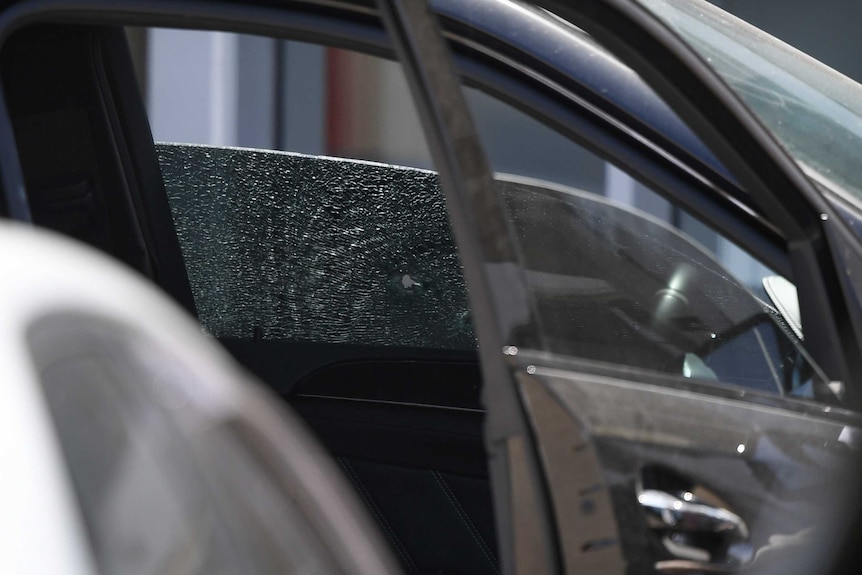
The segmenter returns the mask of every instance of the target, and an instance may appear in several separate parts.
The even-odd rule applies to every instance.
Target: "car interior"
[[[429,304],[425,318],[402,318],[404,325],[387,336],[387,326],[368,324],[378,333],[354,342],[347,338],[353,319],[348,316],[339,339],[339,326],[320,324],[321,317],[308,312],[300,321],[313,334],[323,334],[319,341],[281,338],[262,321],[248,320],[248,329],[216,334],[225,347],[245,366],[300,414],[341,466],[408,573],[498,573],[495,532],[486,458],[482,438],[483,410],[480,399],[480,373],[455,249],[448,232],[445,211],[427,224],[442,232],[442,246],[409,245],[423,240],[419,233],[402,240],[401,253],[446,254],[446,263],[456,266],[440,274],[441,281],[460,282],[461,297],[439,299],[456,303],[440,313],[458,314],[458,333],[446,335],[449,345],[429,346],[435,334],[421,332],[436,312]],[[190,313],[199,315],[177,234],[144,104],[135,78],[129,48],[122,28],[84,25],[40,24],[21,29],[6,41],[1,55],[3,91],[13,126],[34,223],[93,245],[153,280]],[[369,265],[391,266],[395,298],[433,292],[434,287],[398,268],[403,262],[385,260],[394,248],[383,246]],[[417,332],[410,346],[399,342],[399,334]],[[302,257],[314,265],[314,247]],[[345,273],[355,263],[341,258]],[[337,226],[327,237],[338,239]],[[444,208],[438,190],[437,208]],[[333,218],[324,223],[339,226]]]

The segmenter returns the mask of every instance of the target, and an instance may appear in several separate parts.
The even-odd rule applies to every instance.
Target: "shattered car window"
[[[448,349],[475,349],[476,343],[470,320],[466,288],[435,173],[423,170],[395,168],[381,164],[267,151],[190,145],[159,144],[157,148],[170,203],[201,322],[215,337],[252,338]]]

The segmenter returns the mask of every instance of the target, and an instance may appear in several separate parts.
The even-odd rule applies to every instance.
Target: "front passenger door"
[[[480,343],[488,417],[485,442],[491,457],[505,572],[627,573],[780,572],[812,572],[829,557],[837,510],[848,493],[846,478],[860,419],[841,404],[828,377],[781,318],[691,237],[644,213],[561,186],[512,181],[502,193],[493,186],[464,104],[452,95],[454,81],[426,12],[395,1],[382,3],[410,75],[414,93],[424,104],[426,130],[436,137],[436,156],[466,271]],[[814,278],[799,289],[802,298],[820,298],[823,267],[806,267],[797,245],[786,245],[797,274]],[[807,325],[806,338],[828,337],[840,317],[832,316]],[[584,9],[575,24],[614,27],[609,9],[592,16]],[[748,182],[757,166],[731,164]],[[708,145],[727,145],[706,131]],[[626,40],[608,32],[621,45]]]

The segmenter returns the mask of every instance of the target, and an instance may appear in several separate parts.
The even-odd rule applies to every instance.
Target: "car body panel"
[[[576,375],[569,371],[542,367],[542,359],[525,351],[519,381],[540,435],[553,411],[547,405],[562,406],[583,437],[547,437],[544,443],[553,444],[557,459],[545,461],[548,468],[583,450],[592,453],[601,478],[577,491],[581,495],[567,510],[556,506],[561,513],[588,517],[590,522],[607,523],[598,502],[606,492],[613,502],[618,533],[600,529],[593,536],[607,543],[595,551],[605,553],[619,542],[631,573],[659,571],[688,556],[676,550],[672,544],[683,542],[688,533],[684,524],[664,529],[652,526],[635,498],[649,489],[671,494],[708,492],[717,497],[720,507],[739,515],[747,523],[748,535],[736,543],[734,554],[716,547],[692,545],[706,552],[689,569],[745,566],[759,573],[813,572],[834,547],[842,505],[851,494],[850,478],[858,451],[846,442],[851,429],[826,413],[817,417],[731,399],[596,376]],[[559,478],[550,487],[557,498],[574,489]],[[679,492],[656,485],[669,478],[679,482]],[[544,404],[539,400],[543,391],[549,394]],[[791,541],[782,550],[781,537]]]

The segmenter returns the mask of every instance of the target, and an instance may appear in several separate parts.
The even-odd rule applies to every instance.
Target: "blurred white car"
[[[5,275],[0,287],[2,360],[0,364],[0,400],[5,414],[0,419],[0,490],[3,494],[3,521],[0,530],[0,572],[21,574],[170,573],[364,573],[370,575],[396,572],[351,491],[309,434],[238,367],[187,315],[151,285],[91,249],[55,235],[4,222],[0,226],[0,263]]]

